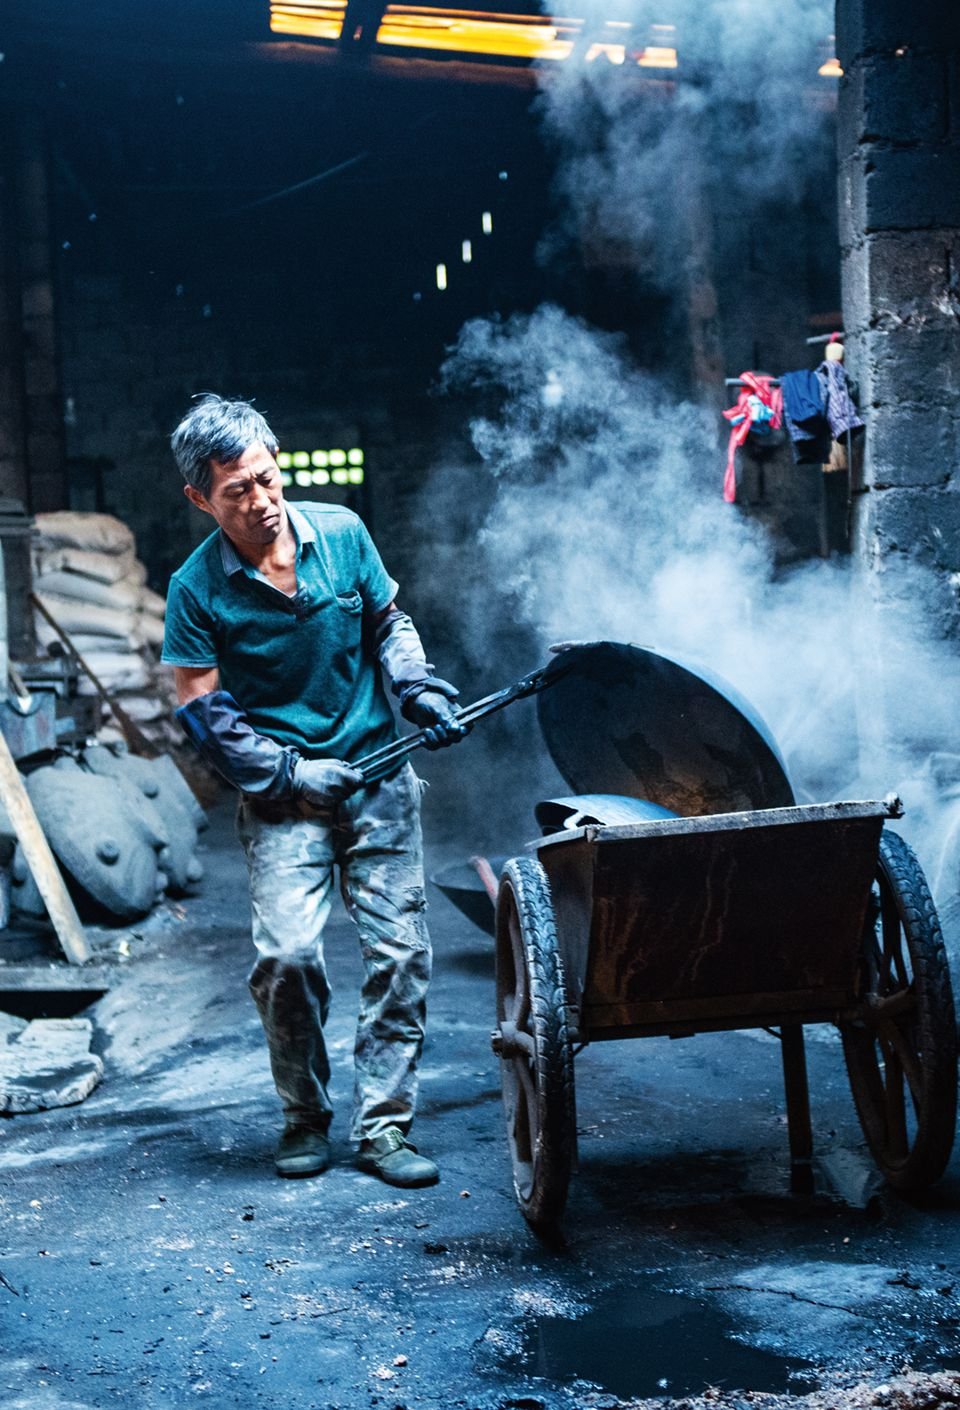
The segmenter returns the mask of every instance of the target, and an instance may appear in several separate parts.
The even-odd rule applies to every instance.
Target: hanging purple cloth
[[[834,438],[838,439],[848,431],[864,425],[850,394],[848,380],[845,368],[840,362],[824,360],[817,369],[817,375],[823,387],[825,412]]]

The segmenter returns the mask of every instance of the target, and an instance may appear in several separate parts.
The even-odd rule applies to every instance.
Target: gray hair
[[[238,459],[252,444],[261,443],[273,456],[278,451],[278,442],[264,417],[247,402],[222,398],[214,393],[203,393],[194,398],[194,404],[183,418],[171,437],[171,446],[175,460],[186,482],[207,498],[212,482],[211,460],[228,464]]]

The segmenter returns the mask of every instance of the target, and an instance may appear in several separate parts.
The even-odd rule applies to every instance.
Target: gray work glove
[[[303,799],[317,808],[328,809],[335,806],[364,784],[363,775],[343,761],[331,759],[308,759],[299,757],[293,769],[293,784],[294,796]]]
[[[459,723],[453,702],[460,695],[457,688],[438,678],[430,677],[412,690],[405,692],[401,700],[401,712],[404,717],[425,730],[424,747],[433,750],[458,742],[470,732],[470,726]]]

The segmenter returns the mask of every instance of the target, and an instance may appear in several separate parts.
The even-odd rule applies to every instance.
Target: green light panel
[[[286,451],[278,451],[275,458],[281,473],[281,483],[285,489],[295,484],[300,487],[315,486],[322,487],[328,484],[358,486],[364,483],[365,454],[362,448],[354,447],[347,450],[341,448]]]

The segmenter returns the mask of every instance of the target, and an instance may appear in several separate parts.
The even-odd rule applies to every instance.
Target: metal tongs
[[[506,707],[515,701],[537,693],[555,682],[564,671],[557,661],[553,661],[508,686],[456,711],[457,723],[470,725]],[[396,764],[425,743],[426,730],[422,730],[405,737],[370,754],[352,766],[362,774],[366,784],[380,780],[393,770]]]

